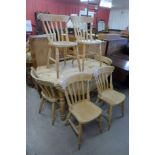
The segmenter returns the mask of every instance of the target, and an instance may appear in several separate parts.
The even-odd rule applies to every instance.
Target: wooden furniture
[[[113,54],[114,54],[123,47],[123,46],[128,45],[128,39],[126,38],[121,37],[121,35],[119,34],[114,33],[110,33],[108,34],[104,34],[104,36],[103,40],[106,41],[106,45],[107,43],[106,47],[105,56],[109,56],[108,57],[112,55]]]
[[[34,35],[30,36],[29,42],[30,46],[30,50],[31,54],[33,67],[36,68],[40,66],[42,66],[47,65],[48,53],[48,52],[50,48],[50,46],[48,44],[48,40],[46,35]]]
[[[75,61],[74,66],[72,66],[72,62],[73,61],[69,60],[66,65],[64,70],[64,62],[61,61],[60,63],[60,67],[62,71],[59,79],[57,79],[55,69],[55,64],[51,64],[49,68],[46,67],[46,65],[37,67],[36,70],[37,75],[41,81],[42,80],[47,81],[52,83],[54,86],[57,92],[59,100],[60,109],[61,119],[64,120],[65,118],[65,106],[66,108],[65,99],[64,91],[61,87],[60,84],[61,80],[75,74],[79,72],[78,67],[77,61]],[[85,62],[85,72],[92,74],[96,68],[100,68],[100,65],[97,60],[88,58]],[[94,91],[92,90],[96,89],[95,80],[92,80],[90,86],[90,91]],[[102,66],[107,66],[107,64],[102,62]]]
[[[45,101],[47,101],[51,103],[52,103],[51,115],[52,121],[52,126],[54,123],[55,119],[56,105],[58,102],[58,98],[54,87],[53,84],[47,81],[40,80],[37,75],[37,74],[34,69],[33,67],[31,70],[31,75],[34,80],[41,90],[41,99],[39,111],[40,114],[42,110],[45,103]]]
[[[90,101],[90,96],[89,91],[90,91],[89,87],[89,83],[92,77],[92,75],[87,73],[77,73],[63,80],[60,85],[61,85],[65,92],[66,100],[67,98],[67,103],[69,107],[69,111],[66,122],[67,121],[71,125],[75,132],[78,136],[78,146],[80,150],[80,148],[82,133],[82,126],[94,120],[98,119],[99,123],[100,130],[102,130],[102,109],[100,108]],[[77,120],[78,124],[77,127],[70,118],[72,116]]]
[[[78,44],[82,44],[83,48],[83,52],[81,58],[82,56],[82,71],[84,71],[84,65],[85,57],[87,56],[96,55],[97,55],[97,54],[101,56],[102,55],[101,46],[102,42],[101,40],[97,40],[93,39],[92,31],[93,19],[92,17],[80,16],[71,16],[71,19],[73,23],[74,31],[75,36],[78,43]],[[88,54],[86,55],[86,46],[90,46],[91,45],[95,45],[99,46],[99,52],[94,52],[90,53],[91,49],[90,48],[89,55]],[[100,61],[100,67],[102,63]],[[88,26],[90,27],[88,31]]]
[[[63,47],[64,53],[64,62],[66,65],[66,59],[71,58],[76,58],[78,62],[79,71],[81,71],[80,67],[80,63],[77,44],[76,42],[70,42],[68,36],[68,34],[67,23],[69,19],[69,16],[64,15],[60,15],[46,14],[40,13],[38,16],[38,18],[42,21],[45,32],[46,32],[49,43],[49,44],[51,47],[49,50],[48,54],[47,67],[49,67],[50,60],[51,61],[55,63],[56,63],[56,68],[57,78],[59,78],[59,55],[60,49],[62,49]],[[74,53],[74,55],[67,54],[67,48],[71,48],[69,47],[73,47]],[[52,56],[51,58],[52,48],[53,46],[55,49],[56,54],[55,55],[55,60]]]
[[[94,73],[94,75],[96,82],[98,93],[98,100],[102,100],[103,101],[109,105],[108,116],[108,129],[110,129],[112,117],[112,108],[117,105],[120,105],[122,113],[122,117],[124,114],[124,107],[125,95],[119,92],[114,90],[113,88],[112,79],[112,72],[114,71],[114,67],[112,66],[104,66],[104,67],[97,69]]]

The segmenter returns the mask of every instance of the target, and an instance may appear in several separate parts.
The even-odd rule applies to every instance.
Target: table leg
[[[59,96],[60,106],[60,110],[61,120],[64,120],[65,118],[65,96],[63,92],[59,91]]]

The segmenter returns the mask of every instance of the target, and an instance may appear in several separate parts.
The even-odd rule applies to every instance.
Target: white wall
[[[127,29],[125,28],[129,26],[129,10],[127,9],[111,9],[110,13],[109,22],[109,28],[111,29],[115,29],[122,30]]]

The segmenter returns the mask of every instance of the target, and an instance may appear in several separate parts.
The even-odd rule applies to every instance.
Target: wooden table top
[[[59,82],[60,84],[60,80],[61,81],[67,77],[79,72],[78,67],[77,61],[75,59],[74,64],[73,66],[72,64],[72,60],[68,60],[66,63],[66,65],[64,65],[64,61],[61,61],[59,66],[60,68],[60,77],[58,80],[56,77],[56,69],[55,64],[51,64],[49,68],[48,68],[45,66],[41,66],[36,69],[37,74],[40,79],[51,82],[52,83],[56,86],[54,87],[60,87]],[[98,61],[94,59],[86,58],[85,63],[85,67],[84,72],[91,73],[92,75],[95,69],[100,67],[99,61]],[[108,64],[102,63],[102,66],[106,66]],[[80,61],[81,63],[81,60]]]

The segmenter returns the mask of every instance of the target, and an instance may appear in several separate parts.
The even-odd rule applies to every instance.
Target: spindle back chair
[[[83,45],[83,53],[81,57],[82,57],[82,69],[84,72],[84,65],[85,57],[88,56],[97,55],[101,56],[102,55],[101,46],[101,45],[103,41],[99,40],[93,39],[92,28],[93,30],[93,19],[92,17],[82,16],[71,16],[71,19],[73,24],[75,37],[76,37],[76,40],[78,43]],[[91,45],[98,45],[99,47],[99,52],[96,52],[92,51],[94,52],[88,51],[90,52],[86,54],[86,46],[91,46],[89,45],[93,46]],[[101,61],[100,61],[99,60],[100,67],[102,63]],[[88,28],[89,26],[89,30]]]
[[[38,13],[38,17],[42,22],[45,32],[47,35],[47,36],[49,43],[50,46],[54,46],[55,48],[55,53],[56,51],[55,57],[56,57],[55,59],[51,57],[51,52],[52,49],[50,48],[48,56],[47,65],[48,68],[50,61],[51,61],[57,64],[56,65],[57,78],[59,78],[59,55],[60,49],[65,49],[63,50],[64,54],[64,61],[66,65],[66,59],[70,59],[70,58],[74,59],[76,58],[78,62],[79,71],[81,71],[80,66],[78,50],[77,43],[75,42],[71,42],[69,41],[68,32],[67,23],[69,19],[69,16],[65,15],[61,15],[47,14],[40,13],[39,15]],[[69,48],[72,47],[73,49],[73,55],[69,54],[67,54],[67,48]]]
[[[113,89],[112,74],[114,70],[114,67],[112,66],[104,66],[104,67],[97,69],[94,73],[94,75],[97,87],[98,93],[98,98],[96,102],[96,103],[100,100],[101,100],[107,104],[108,104],[109,107],[108,112],[108,129],[110,129],[112,118],[112,110],[113,106],[119,105],[121,109],[122,116],[124,116],[124,108],[125,96],[124,94],[117,91]]]
[[[80,16],[71,16],[71,19],[73,24],[75,36],[77,41],[92,40],[93,40],[92,31],[93,22],[93,18],[92,17]],[[88,28],[89,25],[89,30]]]
[[[45,103],[45,101],[47,101],[51,103],[52,103],[51,118],[52,116],[52,123],[53,125],[55,120],[55,116],[56,106],[55,108],[57,101],[58,103],[58,98],[53,84],[47,81],[46,81],[39,79],[34,68],[31,68],[31,75],[34,80],[39,87],[40,87],[41,91],[41,101],[39,111],[40,114]]]
[[[61,85],[65,92],[65,94],[69,108],[69,112],[67,116],[66,123],[69,123],[74,130],[75,132],[78,136],[78,147],[80,148],[82,132],[82,125],[85,124],[86,124],[96,119],[100,122],[99,123],[100,131],[102,131],[102,111],[100,108],[90,101],[89,87],[89,83],[92,77],[92,75],[87,73],[78,73],[67,78],[62,81],[61,80]],[[77,120],[78,124],[77,126],[74,124],[70,118],[72,116]]]

